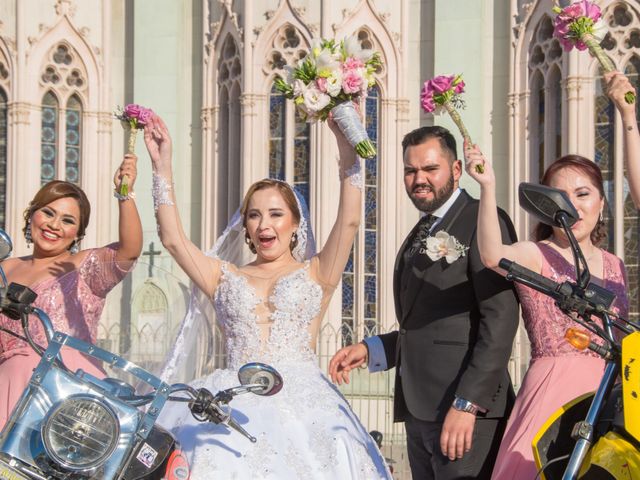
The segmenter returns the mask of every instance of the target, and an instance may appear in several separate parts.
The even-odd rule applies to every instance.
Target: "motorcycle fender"
[[[604,470],[617,480],[630,480],[638,478],[640,474],[640,454],[634,445],[633,445],[617,433],[610,431],[600,438],[590,450],[583,464],[578,478],[603,478],[602,472],[596,477],[589,476],[591,472],[601,472]]]
[[[633,332],[622,339],[622,372],[623,394],[624,421],[625,429],[635,440],[640,441],[640,338],[640,332]]]
[[[567,461],[550,463],[553,460],[564,455],[570,454],[576,442],[571,437],[571,432],[575,423],[585,418],[587,412],[592,401],[594,393],[590,392],[577,397],[565,404],[553,413],[539,429],[532,442],[532,446],[536,467],[539,471],[543,466],[547,466],[540,476],[541,480],[553,480],[561,478]]]

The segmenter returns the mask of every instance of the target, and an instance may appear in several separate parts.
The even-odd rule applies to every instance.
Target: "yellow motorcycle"
[[[597,391],[576,398],[556,411],[539,430],[532,443],[535,459],[539,470],[536,478],[544,480],[605,480],[640,479],[640,330],[639,325],[615,315],[609,309],[615,298],[612,293],[591,283],[588,267],[580,248],[571,231],[571,226],[578,218],[578,214],[564,192],[546,186],[524,183],[519,188],[520,205],[545,224],[563,228],[571,244],[576,266],[576,282],[557,283],[506,259],[500,262],[500,267],[507,271],[507,278],[531,287],[553,298],[560,309],[581,325],[583,329],[569,328],[564,336],[570,344],[579,349],[589,348],[605,360],[605,370]],[[592,341],[594,335],[605,341],[602,345]],[[618,342],[615,328],[625,336]],[[602,323],[595,322],[594,318],[600,319]]]

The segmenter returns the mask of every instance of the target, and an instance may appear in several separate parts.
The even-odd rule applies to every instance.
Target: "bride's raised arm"
[[[172,144],[169,132],[163,120],[155,114],[150,121],[145,125],[144,138],[146,146],[152,161],[153,173],[153,184],[152,189],[155,213],[160,239],[163,245],[193,282],[211,299],[220,277],[219,261],[205,255],[185,234],[176,205],[171,162],[172,154]]]
[[[333,121],[329,119],[328,124],[335,136],[338,144],[340,173],[340,185],[339,202],[336,220],[326,242],[318,255],[319,263],[319,269],[318,274],[321,281],[329,285],[335,285],[339,282],[348,259],[361,219],[362,190],[364,183],[364,171],[359,159],[356,155],[354,150],[338,127]]]

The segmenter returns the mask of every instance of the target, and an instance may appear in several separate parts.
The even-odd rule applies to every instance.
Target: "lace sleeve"
[[[117,242],[101,248],[93,249],[80,266],[80,277],[89,288],[94,295],[104,298],[128,273],[133,267],[135,263],[128,269],[122,269],[115,260],[117,249]]]

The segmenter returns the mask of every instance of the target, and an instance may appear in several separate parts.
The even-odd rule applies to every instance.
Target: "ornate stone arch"
[[[205,67],[203,105],[202,113],[203,129],[203,190],[204,194],[202,211],[203,227],[203,241],[205,245],[212,245],[239,204],[242,189],[240,176],[241,172],[242,139],[243,131],[240,114],[244,79],[244,58],[242,34],[237,17],[229,5],[224,5],[221,19],[213,24],[208,35],[211,40],[206,44],[204,57]]]
[[[74,21],[75,4],[71,1],[60,0],[55,3],[56,16],[50,25],[41,25],[39,31],[34,35],[27,37],[24,49],[24,70],[20,72],[21,78],[30,79],[21,91],[20,106],[26,118],[15,127],[21,139],[28,144],[39,143],[42,120],[41,98],[48,87],[52,87],[61,101],[61,107],[66,108],[68,100],[75,94],[82,104],[82,129],[80,137],[80,149],[83,158],[91,158],[80,171],[81,175],[78,182],[86,192],[90,203],[97,206],[96,214],[109,215],[109,207],[102,199],[106,198],[111,187],[102,180],[111,174],[111,129],[112,119],[110,99],[109,79],[104,77],[106,69],[103,63],[111,60],[103,58],[100,49],[90,44],[88,39],[89,31],[86,27],[79,28]],[[19,174],[19,184],[26,188],[12,193],[12,198],[19,205],[25,205],[40,185],[40,150],[28,149],[20,154],[28,167]],[[108,223],[92,222],[89,226],[85,240],[89,244],[98,244],[105,241],[109,227]],[[72,58],[72,64],[56,64],[53,58],[61,45]],[[59,76],[59,82],[56,86],[47,82],[47,73]],[[65,54],[60,51],[57,58],[63,58]]]
[[[132,313],[131,318],[130,347],[129,357],[133,361],[143,366],[151,368],[161,364],[164,359],[164,355],[169,347],[173,332],[170,324],[169,313],[169,303],[166,293],[149,277],[137,290],[132,297],[131,306]]]
[[[392,98],[404,95],[399,77],[399,73],[404,69],[402,54],[401,56],[400,35],[391,31],[386,21],[387,16],[380,13],[371,0],[360,0],[353,10],[344,12],[343,23],[333,26],[334,33],[337,40],[355,33],[361,41],[372,46],[380,53],[384,66],[377,76],[378,84],[383,98]]]
[[[28,78],[37,78],[41,76],[46,65],[52,61],[52,57],[55,53],[57,46],[63,45],[74,58],[74,68],[77,73],[81,73],[84,78],[83,97],[87,109],[95,111],[99,109],[99,84],[101,80],[101,61],[96,50],[91,46],[83,35],[72,22],[69,13],[60,16],[56,24],[49,28],[43,27],[37,38],[29,37],[30,46],[27,51],[27,62],[26,67]],[[39,102],[38,91],[31,90],[31,98],[27,98],[36,104]],[[72,74],[70,70],[67,74]]]

